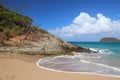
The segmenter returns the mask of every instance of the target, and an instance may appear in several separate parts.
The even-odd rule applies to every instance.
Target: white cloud
[[[68,37],[68,38],[73,37],[77,35],[80,36],[80,35],[89,34],[95,34],[102,33],[107,32],[105,33],[114,32],[120,32],[120,20],[114,21],[116,20],[111,20],[111,19],[104,16],[103,14],[99,13],[98,12],[97,17],[91,17],[88,13],[82,12],[81,12],[79,16],[76,17],[70,25],[59,28],[53,29],[55,30],[50,30],[51,33],[55,35],[63,38]]]

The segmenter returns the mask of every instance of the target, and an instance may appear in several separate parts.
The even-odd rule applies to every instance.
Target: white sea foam
[[[98,54],[94,54],[84,53],[76,53],[73,55],[77,58],[83,59],[84,58],[97,58],[98,59],[102,57]]]
[[[102,49],[90,48],[90,50],[98,52],[99,53],[75,53],[74,56],[78,58],[78,57],[81,58],[102,58],[100,57],[106,55],[110,55],[114,54],[111,50],[107,49]]]
[[[95,51],[99,51],[97,49],[93,48],[88,48],[91,50],[97,52]]]
[[[114,54],[111,50],[107,49],[100,49],[99,52],[99,54],[106,55],[110,55]]]
[[[49,57],[49,58],[43,58],[43,59],[41,59],[36,62],[37,66],[39,66],[39,67],[44,69],[52,70],[52,71],[65,72],[65,73],[81,73],[81,74],[95,74],[95,75],[103,75],[103,76],[109,76],[109,77],[120,77],[120,68],[114,67],[113,66],[109,66],[110,65],[104,64],[104,63],[95,62],[90,60],[100,60],[100,59],[103,59],[102,61],[104,61],[104,58],[102,57],[103,55],[110,55],[110,54],[113,54],[113,52],[108,49],[94,49],[92,48],[91,50],[94,50],[94,51],[100,51],[96,54],[91,53],[90,55],[89,53],[75,53],[74,56],[68,56],[66,55],[66,56]],[[66,65],[69,66],[71,64],[73,66],[77,64],[79,65],[79,64],[83,64],[81,67],[83,66],[83,67],[86,67],[87,68],[87,66],[83,66],[84,64],[90,65],[88,66],[89,67],[91,66],[91,68],[90,68],[91,70],[87,72],[87,71],[84,71],[82,72],[82,71],[75,71],[75,72],[73,71],[66,70],[65,71],[59,68],[58,70],[56,67],[55,68],[53,67],[54,65],[60,65],[61,66],[61,65]],[[45,63],[45,65],[47,64],[47,65],[53,65],[49,67],[49,66],[44,66],[44,63]],[[98,69],[91,69],[91,68],[94,68],[95,65]],[[93,70],[92,72],[91,70]],[[85,69],[85,68],[82,68]],[[101,69],[101,70],[98,70]],[[66,68],[66,69],[68,69]],[[111,73],[111,72],[113,72]],[[77,62],[78,62],[78,63]],[[73,63],[73,64],[72,63]],[[68,65],[67,65],[68,64]],[[63,66],[62,66],[63,67]],[[78,66],[79,67],[79,66]],[[93,66],[93,67],[92,66]],[[73,68],[74,68],[74,67]],[[89,69],[89,68],[88,68]],[[105,72],[105,73],[104,73]],[[114,73],[115,73],[115,74]]]
[[[84,60],[81,60],[81,62],[94,64],[100,66],[112,69],[120,72],[120,68],[118,68],[111,66],[103,64],[92,62]]]
[[[40,65],[42,59],[41,59],[37,61],[36,64],[37,66],[43,69],[47,69],[48,70],[60,72],[65,73],[75,73],[73,74],[77,73],[78,75],[78,73],[83,74],[87,74],[100,75],[110,77],[119,77],[120,79],[120,76],[114,75],[112,75],[108,74],[110,75],[104,74],[100,74],[93,72],[77,72],[65,71],[59,70],[48,68],[45,67]],[[89,61],[82,60],[80,61],[87,63],[91,63]],[[44,57],[44,59],[45,59],[45,58]]]
[[[98,54],[106,55],[110,55],[114,54],[111,50],[107,49],[102,49],[94,48],[90,48],[90,50],[94,51],[98,51],[97,55]]]

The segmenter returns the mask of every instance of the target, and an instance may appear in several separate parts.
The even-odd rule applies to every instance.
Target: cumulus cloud
[[[76,36],[76,35],[81,36],[79,35],[94,34],[104,33],[115,32],[120,32],[120,20],[111,20],[111,19],[104,16],[103,14],[99,13],[98,13],[96,17],[93,17],[88,14],[89,13],[81,12],[79,16],[76,17],[70,25],[61,27],[59,28],[53,29],[55,30],[50,30],[51,33],[55,35],[63,38],[67,37],[70,38],[70,37],[72,38]]]

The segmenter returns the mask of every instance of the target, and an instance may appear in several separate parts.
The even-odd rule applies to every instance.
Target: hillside
[[[36,27],[37,26],[33,26],[31,25],[33,21],[30,17],[26,16],[19,15],[19,14],[9,10],[4,7],[5,6],[0,5],[0,37],[1,41],[0,39],[0,44],[5,44],[4,40],[10,40],[10,38],[13,38],[17,36],[24,35],[31,33],[37,32],[46,33],[47,33],[47,32],[41,29]]]
[[[10,10],[5,8],[4,6],[0,5],[0,44],[1,48],[0,46],[0,51],[28,51],[26,50],[31,51],[39,51],[41,54],[41,50],[44,53],[55,53],[53,52],[61,53],[65,53],[73,51],[82,52],[90,52],[90,50],[88,49],[80,48],[82,47],[73,46],[64,41],[59,38],[56,37],[52,35],[46,31],[42,29],[35,26],[32,26],[32,21],[33,21],[30,17],[21,15],[15,12],[11,11]]]
[[[99,41],[102,42],[120,42],[120,39],[119,39],[112,37],[107,37],[103,38]]]

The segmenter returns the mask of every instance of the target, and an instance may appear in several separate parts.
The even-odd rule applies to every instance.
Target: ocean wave
[[[70,66],[68,65],[67,64],[71,64],[74,68],[74,64],[73,66],[72,63],[68,61],[66,61],[68,62],[64,61],[59,62],[61,61],[56,62],[51,60],[56,60],[58,58],[60,59],[61,58],[61,59],[67,57],[67,59],[70,58],[71,59],[72,58],[73,60],[73,57],[69,56],[71,57],[67,56],[60,56],[60,57],[54,57],[53,59],[51,58],[47,58],[41,59],[36,62],[37,66],[38,66],[42,68],[54,71],[65,72],[71,73],[75,73],[90,74],[94,74],[108,76],[116,77],[120,77],[120,69],[119,68],[107,65],[94,62],[89,61],[82,59],[79,60],[80,63],[77,63],[75,60],[75,64],[79,64],[77,65],[82,64],[84,64],[82,63],[86,64],[82,66],[77,66],[81,68],[78,68],[80,69],[84,68],[82,69],[90,69],[90,71],[88,70],[88,73],[87,70],[85,71],[78,71],[80,70],[73,72],[75,71],[66,70],[68,71],[65,70],[55,68],[57,67],[53,67],[54,66],[58,65],[62,65],[66,64],[67,66]],[[44,67],[44,62],[45,64],[46,65],[47,62],[48,64],[47,65],[49,66],[45,66]],[[52,67],[51,67],[50,65],[52,65]],[[86,65],[87,65],[88,66],[84,66]],[[74,59],[76,59],[75,57]],[[54,64],[56,65],[53,65]],[[98,67],[95,67],[96,66]]]
[[[96,52],[97,51],[99,50],[94,48],[88,48],[91,50]]]
[[[84,53],[76,53],[75,52],[74,57],[82,59],[88,58],[92,58],[96,59],[97,58],[98,59],[102,57],[98,54],[94,54]]]
[[[120,68],[116,67],[113,65],[111,65],[111,62],[109,65],[109,59],[110,59],[108,55],[115,54],[109,49],[105,49],[89,48],[94,51],[100,51],[97,53],[90,53],[92,54],[86,53],[76,53],[72,56],[67,56],[69,55],[63,56],[50,57],[41,59],[40,60],[36,62],[37,66],[41,67],[42,68],[54,71],[75,73],[90,74],[102,75],[105,76],[120,77]]]
[[[100,49],[99,52],[99,54],[107,55],[111,55],[114,54],[111,50],[107,49]]]
[[[57,63],[61,64],[64,63],[69,63],[69,60],[72,60],[76,57],[67,55],[65,56],[59,56],[53,57],[43,58],[39,60],[39,63],[53,63],[57,64]],[[65,60],[64,61],[64,59],[65,59]],[[62,61],[63,61],[63,62],[62,63]],[[66,61],[67,62],[65,62],[65,61]]]
[[[82,53],[84,52],[80,53],[74,53],[74,56],[78,58],[101,58],[101,56],[109,55],[107,56],[112,55],[115,53],[109,49],[100,49],[94,48],[90,48],[90,50],[98,52],[99,53],[91,53],[93,52],[89,53]]]
[[[98,54],[107,55],[113,55],[114,53],[112,50],[108,49],[102,49],[94,48],[90,48],[90,50],[94,51],[98,51],[97,55]]]
[[[81,60],[81,62],[88,63],[100,66],[112,69],[113,70],[119,71],[120,73],[120,68],[115,67],[103,64],[92,62],[84,60]]]

